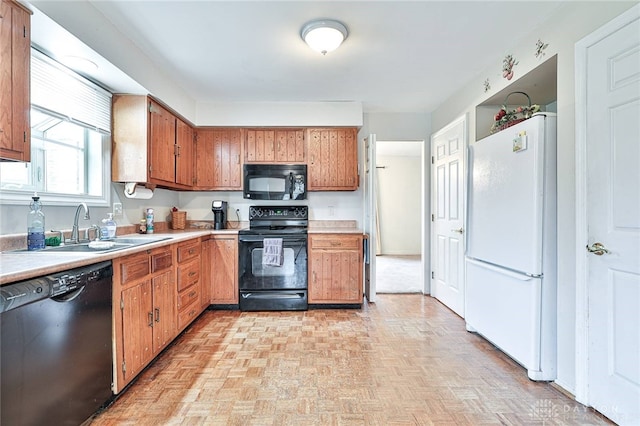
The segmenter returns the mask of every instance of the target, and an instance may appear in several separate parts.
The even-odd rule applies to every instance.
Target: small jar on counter
[[[140,222],[138,232],[142,234],[146,234],[147,231],[146,222],[147,224],[146,219],[141,219]]]

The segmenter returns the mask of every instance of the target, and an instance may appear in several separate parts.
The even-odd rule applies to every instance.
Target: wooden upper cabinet
[[[192,127],[180,119],[176,119],[176,153],[175,176],[175,183],[190,186],[195,185],[195,171],[194,166],[195,142],[195,133]]]
[[[1,0],[0,5],[0,147],[0,159],[26,162],[30,161],[30,18],[31,12],[14,1]]]
[[[163,107],[151,99],[149,102],[149,139],[148,143],[149,175],[149,182],[160,181],[159,183],[174,183],[176,175],[175,172],[175,166],[176,158],[174,145],[176,145],[176,117]]]
[[[359,183],[357,149],[357,128],[325,128],[321,129],[308,129],[308,145],[309,149],[308,160],[308,190],[357,190]]]
[[[169,188],[182,189],[190,189],[193,185],[193,143],[194,145],[193,128],[162,105],[150,97],[142,95],[113,95],[113,113],[112,182],[129,182],[150,183]]]
[[[196,168],[196,189],[203,190],[242,190],[242,175],[241,152],[242,130],[238,128],[204,128],[196,130]]]
[[[303,129],[246,129],[244,145],[246,163],[271,163],[302,164],[306,163],[306,154],[305,133]]]

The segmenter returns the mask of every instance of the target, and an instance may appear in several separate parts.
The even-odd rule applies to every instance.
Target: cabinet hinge
[[[434,279],[435,278],[435,274],[433,270],[431,273],[431,278]]]
[[[122,299],[121,298],[120,305],[121,310],[124,310],[124,300]]]
[[[435,215],[433,214],[431,214],[431,220],[433,223],[435,219]]]
[[[126,361],[123,361],[122,364],[122,369],[123,373],[126,373]]]
[[[23,133],[23,143],[27,143],[26,132],[25,130]]]
[[[434,158],[432,155],[431,160],[431,164],[434,164]]]
[[[27,36],[27,31],[26,26],[23,26],[23,38],[26,38]]]

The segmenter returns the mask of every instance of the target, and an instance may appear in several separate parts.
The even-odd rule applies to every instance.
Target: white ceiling
[[[365,112],[430,112],[487,67],[494,66],[500,72],[504,55],[525,35],[559,11],[564,1],[306,1],[185,1],[169,0],[147,1],[88,1],[91,5],[139,48],[196,102],[361,101]],[[300,38],[300,28],[313,18],[330,18],[342,21],[350,31],[349,37],[339,49],[324,56],[309,49]],[[72,2],[52,0],[33,0],[32,4],[47,3],[47,10],[62,9],[67,17],[89,28],[98,24],[88,20]],[[34,41],[46,44],[51,35],[48,31],[38,35],[34,27]],[[54,44],[48,50],[61,48],[64,44]]]

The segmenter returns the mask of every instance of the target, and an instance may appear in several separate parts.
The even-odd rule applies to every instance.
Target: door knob
[[[610,252],[602,243],[598,242],[597,242],[589,246],[588,244],[586,247],[588,252],[592,253],[596,255],[600,256],[604,254],[609,254]]]
[[[461,234],[465,233],[464,232],[464,230],[462,227],[458,229],[453,229],[450,231],[455,232]]]

